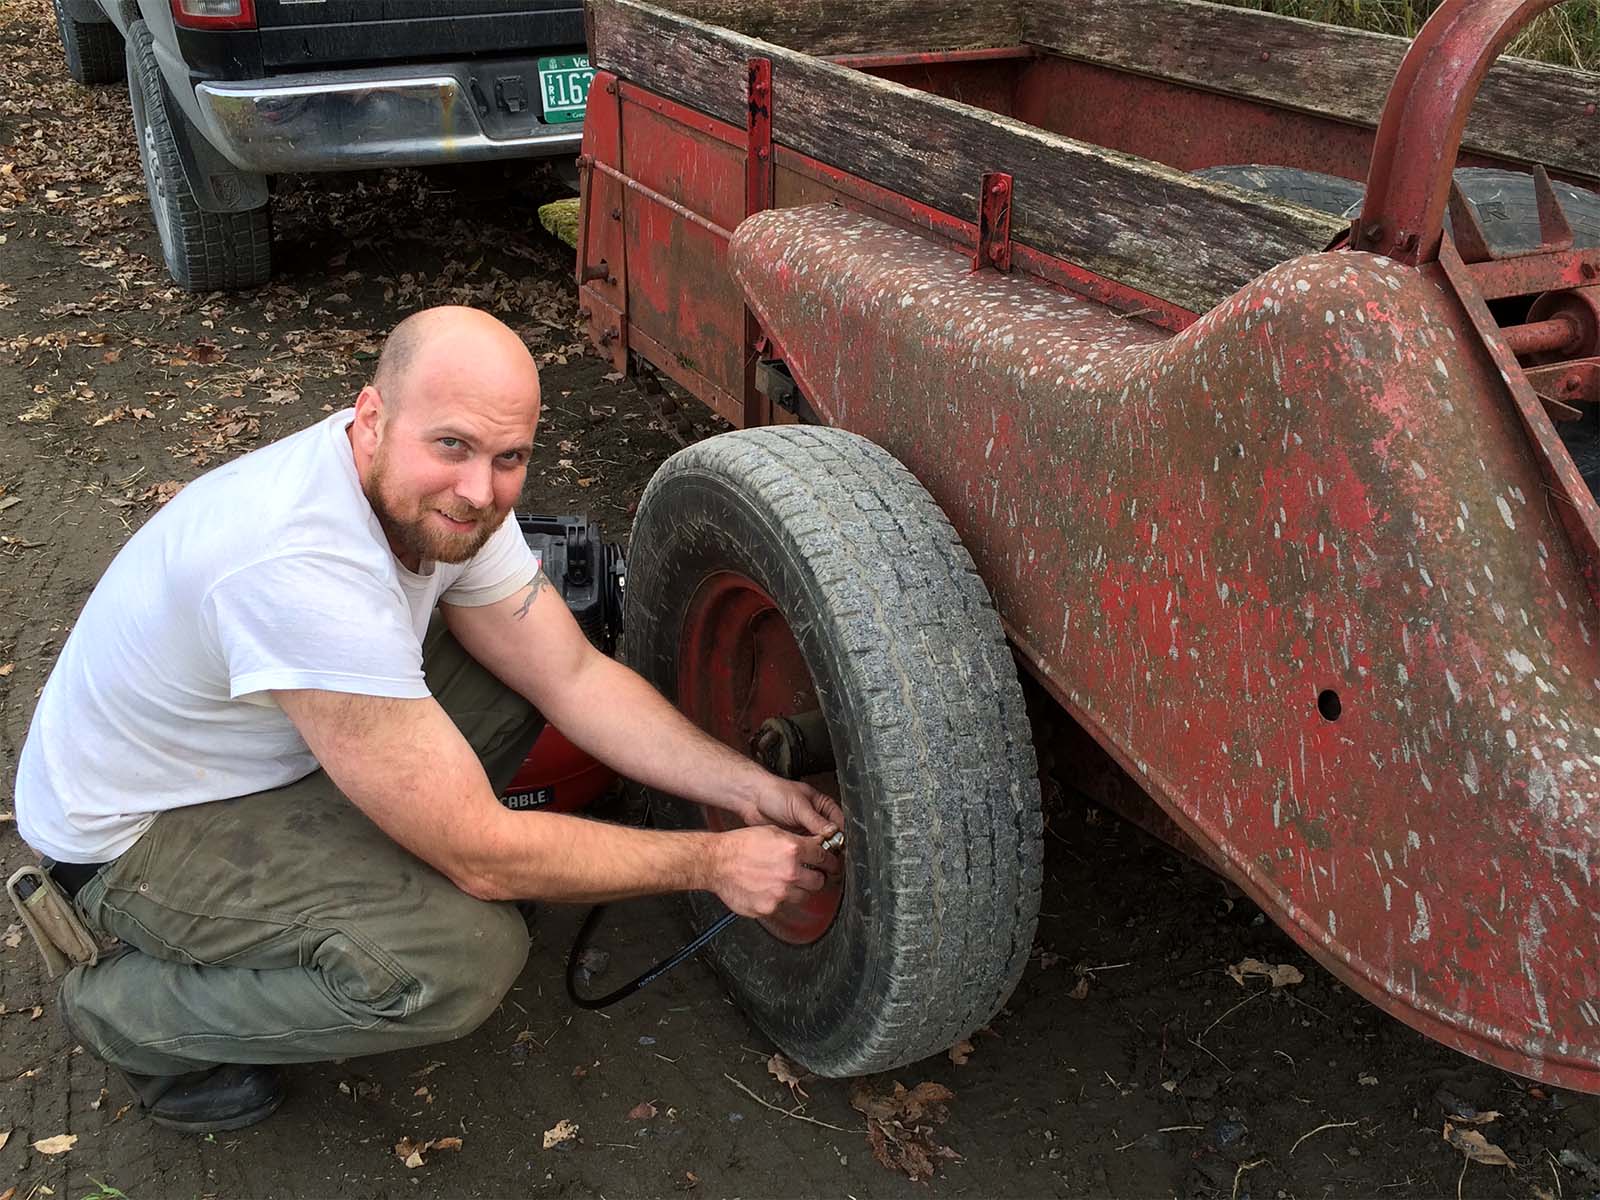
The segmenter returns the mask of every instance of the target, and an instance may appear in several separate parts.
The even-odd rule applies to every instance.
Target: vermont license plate
[[[594,72],[587,55],[569,55],[540,58],[537,63],[541,89],[544,121],[549,123],[582,121],[587,95]]]

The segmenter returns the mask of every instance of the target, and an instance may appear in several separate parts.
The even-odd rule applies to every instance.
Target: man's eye
[[[452,450],[460,448],[463,444],[459,439],[451,437],[444,437],[439,439],[439,444],[445,448]]]
[[[519,450],[511,450],[503,453],[500,457],[504,460],[513,463],[519,463],[523,461],[523,453]]]

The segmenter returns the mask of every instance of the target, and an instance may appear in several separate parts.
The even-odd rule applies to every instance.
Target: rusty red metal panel
[[[972,550],[1019,649],[1068,709],[1215,859],[1321,961],[1380,1005],[1433,1037],[1509,1069],[1589,1091],[1600,1090],[1600,987],[1595,915],[1600,909],[1600,616],[1498,366],[1437,279],[1366,254],[1321,254],[1280,266],[1174,337],[1019,277],[971,272],[965,255],[830,205],[756,215],[734,235],[731,264],[815,409],[893,451],[936,496]]]
[[[622,137],[618,82],[612,74],[599,72],[591,85],[579,158],[582,199],[576,272],[579,286],[580,312],[588,321],[591,341],[602,349],[618,370],[626,370],[628,321],[625,279],[626,246],[622,225],[626,190],[617,179],[595,169],[595,164],[620,162]]]
[[[774,147],[772,133],[772,64],[768,58],[754,58],[747,63],[747,134],[745,164],[745,215],[770,209],[774,201]],[[757,386],[757,368],[764,343],[758,321],[746,308],[741,346],[742,426],[748,427],[772,423],[773,405]]]

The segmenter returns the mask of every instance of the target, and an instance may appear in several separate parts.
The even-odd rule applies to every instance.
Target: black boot
[[[150,1076],[121,1072],[152,1121],[165,1127],[197,1134],[235,1130],[262,1121],[278,1108],[285,1094],[280,1070],[274,1067],[227,1064],[174,1076]]]

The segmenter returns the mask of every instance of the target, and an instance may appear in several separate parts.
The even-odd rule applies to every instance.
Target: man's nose
[[[481,509],[489,507],[493,500],[493,466],[489,458],[478,458],[464,468],[457,476],[455,491],[458,497],[475,508]]]

